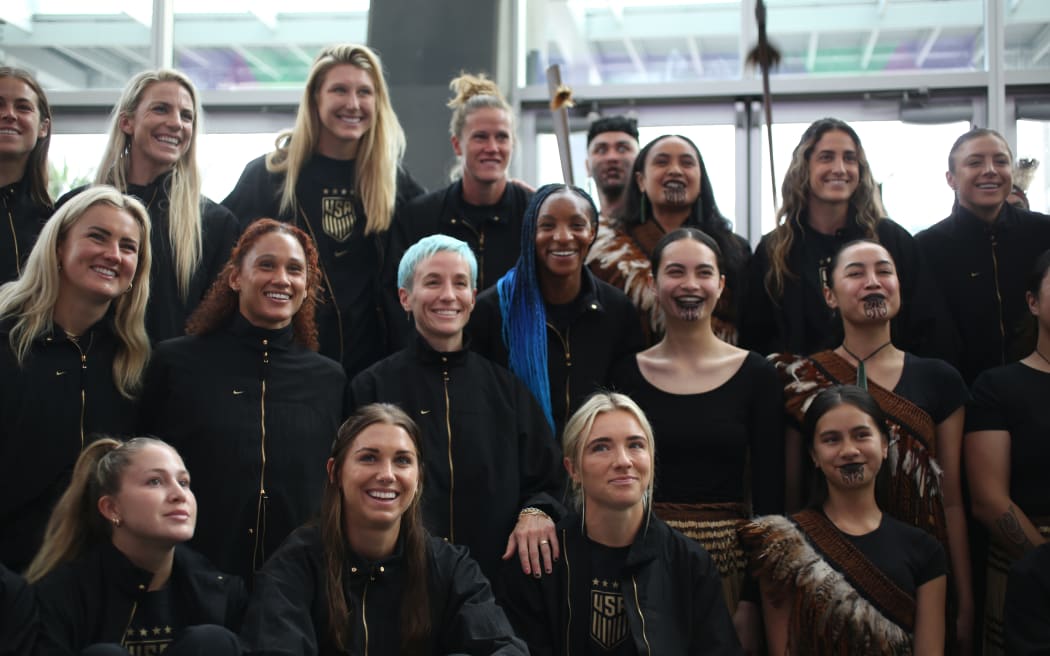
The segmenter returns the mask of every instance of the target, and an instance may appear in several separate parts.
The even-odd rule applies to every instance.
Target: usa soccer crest
[[[322,228],[325,234],[338,242],[345,242],[351,234],[356,220],[356,216],[352,196],[332,196],[324,195],[322,199]]]
[[[625,612],[624,595],[618,591],[619,584],[615,584],[616,591],[591,588],[591,613],[590,632],[591,638],[607,651],[617,647],[628,635],[628,619]],[[602,581],[603,587],[611,587],[610,582]]]

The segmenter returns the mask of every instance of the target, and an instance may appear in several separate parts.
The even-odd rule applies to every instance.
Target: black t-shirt
[[[894,389],[894,393],[912,402],[928,413],[936,424],[941,423],[959,408],[965,405],[969,397],[969,391],[959,372],[947,362],[939,359],[919,357],[905,352],[904,364],[900,379]]]
[[[922,530],[899,521],[884,513],[879,527],[870,533],[860,536],[841,534],[902,590],[913,597],[921,585],[947,573],[947,560],[943,549],[937,540]]]
[[[164,652],[176,638],[182,627],[176,614],[170,586],[166,586],[159,590],[147,592],[139,602],[125,632],[123,644],[131,656],[152,656]]]
[[[615,389],[628,395],[642,408],[652,425],[657,446],[657,456],[655,497],[658,502],[687,503],[745,502],[749,491],[755,514],[782,513],[785,465],[782,388],[773,365],[754,351],[746,356],[737,372],[719,387],[700,394],[672,394],[654,386],[640,373],[636,356],[625,358],[614,370],[612,379]]]
[[[637,652],[631,637],[626,605],[625,591],[620,587],[621,572],[630,547],[608,547],[588,540],[590,582],[587,607],[589,611],[588,628],[588,654],[592,656],[636,656]]]
[[[1005,431],[1009,433],[1010,464],[1010,496],[1028,516],[1050,514],[1050,483],[1047,478],[1047,472],[1050,468],[1050,414],[1044,410],[1050,396],[1050,373],[1042,372],[1020,363],[1013,363],[986,371],[978,377],[974,384],[966,415],[966,432],[983,431]]]

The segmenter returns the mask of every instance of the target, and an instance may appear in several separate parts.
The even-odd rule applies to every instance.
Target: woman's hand
[[[538,511],[534,513],[521,513],[514,530],[509,537],[506,550],[501,558],[508,561],[516,552],[519,557],[523,573],[538,578],[545,572],[549,575],[553,569],[553,564],[561,556],[554,523],[548,515]]]

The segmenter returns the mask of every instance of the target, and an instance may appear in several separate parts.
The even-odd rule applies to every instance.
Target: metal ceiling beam
[[[95,53],[82,49],[74,49],[57,45],[52,48],[60,54],[79,64],[113,80],[118,85],[122,87],[130,73],[127,69],[120,66],[119,62],[107,61],[108,58],[100,53]]]
[[[875,48],[878,42],[880,31],[878,28],[873,28],[869,34],[862,54],[860,66],[862,70],[866,70],[869,68]]]
[[[231,44],[229,47],[237,54],[248,62],[252,67],[257,69],[272,79],[279,79],[280,73],[274,68],[257,56],[238,44]]]
[[[1033,49],[1032,56],[1030,63],[1034,65],[1038,62],[1050,52],[1050,26],[1045,26],[1033,41]]]
[[[701,50],[701,45],[698,39],[691,34],[686,40],[690,58],[694,72],[699,77],[703,77],[703,73],[704,69]]]
[[[0,22],[6,23],[11,25],[26,33],[32,32],[33,28],[32,20],[33,16],[32,8],[27,0],[7,0],[4,4],[3,9],[0,9]]]
[[[924,41],[923,45],[916,57],[915,64],[916,68],[922,68],[933,48],[942,31],[942,27],[935,27],[930,32]]]
[[[815,31],[810,33],[807,50],[806,63],[806,71],[813,71],[816,66],[819,43],[819,33]]]

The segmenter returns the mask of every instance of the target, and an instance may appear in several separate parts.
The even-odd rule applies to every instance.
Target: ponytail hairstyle
[[[190,142],[186,151],[172,169],[170,179],[167,236],[170,244],[178,289],[182,300],[187,300],[191,279],[201,262],[202,252],[201,176],[196,158],[196,145],[202,122],[199,95],[191,80],[181,72],[169,69],[143,71],[130,79],[112,113],[107,143],[94,183],[112,185],[123,193],[127,193],[132,137],[121,129],[121,120],[133,118],[147,90],[156,83],[175,82],[188,92],[191,100],[193,115]]]
[[[562,184],[548,184],[536,191],[525,211],[522,226],[520,254],[516,264],[496,283],[502,324],[502,338],[509,355],[508,366],[526,385],[539,403],[553,433],[555,428],[552,412],[548,363],[546,307],[537,278],[535,244],[538,217],[544,202],[554,194],[565,192],[572,193],[584,199],[589,209],[594,234],[597,233],[598,210],[590,196],[581,188]]]
[[[150,242],[150,221],[146,210],[136,198],[124,195],[112,187],[101,185],[88,188],[64,203],[44,225],[18,279],[0,286],[0,317],[14,318],[15,322],[9,333],[9,340],[17,364],[24,367],[35,340],[54,331],[53,314],[62,282],[59,267],[58,247],[66,238],[71,227],[96,205],[107,205],[127,213],[139,224],[140,236],[137,265],[130,290],[111,302],[110,307],[113,311],[113,328],[119,342],[112,366],[114,383],[123,397],[132,398],[139,390],[150,352],[150,342],[145,330],[144,319],[150,288],[151,247]]]
[[[355,44],[339,44],[323,48],[314,61],[305,86],[293,129],[278,134],[275,150],[266,157],[267,171],[284,174],[279,210],[282,215],[293,214],[299,210],[296,193],[300,173],[317,148],[321,129],[317,97],[328,72],[337,65],[350,64],[368,73],[375,91],[374,112],[370,129],[361,137],[355,160],[354,191],[359,194],[366,216],[365,234],[381,233],[389,229],[394,211],[397,187],[397,174],[405,149],[405,135],[391,104],[388,90],[378,55],[366,46]]]
[[[512,146],[515,126],[513,109],[505,99],[496,83],[484,74],[475,75],[463,72],[451,81],[449,87],[456,95],[446,104],[452,111],[449,127],[450,136],[463,141],[463,132],[468,116],[480,109],[490,108],[504,111],[511,128]],[[453,169],[450,177],[454,180],[462,177],[462,160]]]
[[[405,588],[401,593],[400,618],[401,654],[423,654],[431,634],[430,612],[428,588],[428,556],[426,547],[427,535],[422,523],[421,502],[424,472],[420,449],[421,433],[415,422],[402,410],[393,404],[373,403],[362,407],[341,426],[332,447],[331,457],[334,463],[324,487],[320,515],[322,543],[325,559],[325,590],[329,619],[329,634],[338,651],[346,652],[352,644],[351,610],[344,592],[345,559],[350,542],[346,532],[344,501],[341,483],[341,473],[355,439],[367,428],[377,423],[399,427],[407,433],[415,447],[419,473],[416,494],[400,520],[400,537],[406,565]]]
[[[39,137],[29,155],[23,177],[27,184],[30,196],[35,203],[49,207],[54,206],[48,191],[49,174],[48,167],[48,157],[52,128],[52,114],[48,99],[43,89],[31,73],[25,70],[8,66],[0,66],[0,78],[14,78],[26,84],[36,96],[36,108],[41,126],[48,128],[45,137]]]
[[[856,131],[844,121],[834,118],[824,118],[814,122],[807,128],[793,152],[792,159],[782,184],[782,203],[776,214],[777,227],[769,234],[768,249],[770,267],[765,276],[764,282],[766,293],[779,306],[787,278],[796,278],[799,274],[788,269],[788,261],[797,231],[802,229],[803,216],[808,207],[810,191],[810,161],[816,146],[826,133],[839,130],[850,138],[856,149],[858,169],[858,185],[849,201],[851,211],[855,212],[855,219],[866,239],[877,241],[877,225],[885,215],[878,188],[874,180],[866,154]]]
[[[137,437],[124,442],[106,437],[88,444],[77,459],[70,484],[57,503],[47,524],[42,545],[26,572],[26,578],[31,583],[36,583],[61,564],[73,560],[92,547],[110,540],[113,529],[98,509],[98,501],[103,496],[117,494],[120,490],[123,475],[137,453],[149,446],[159,446],[172,449],[170,445],[155,438]]]

